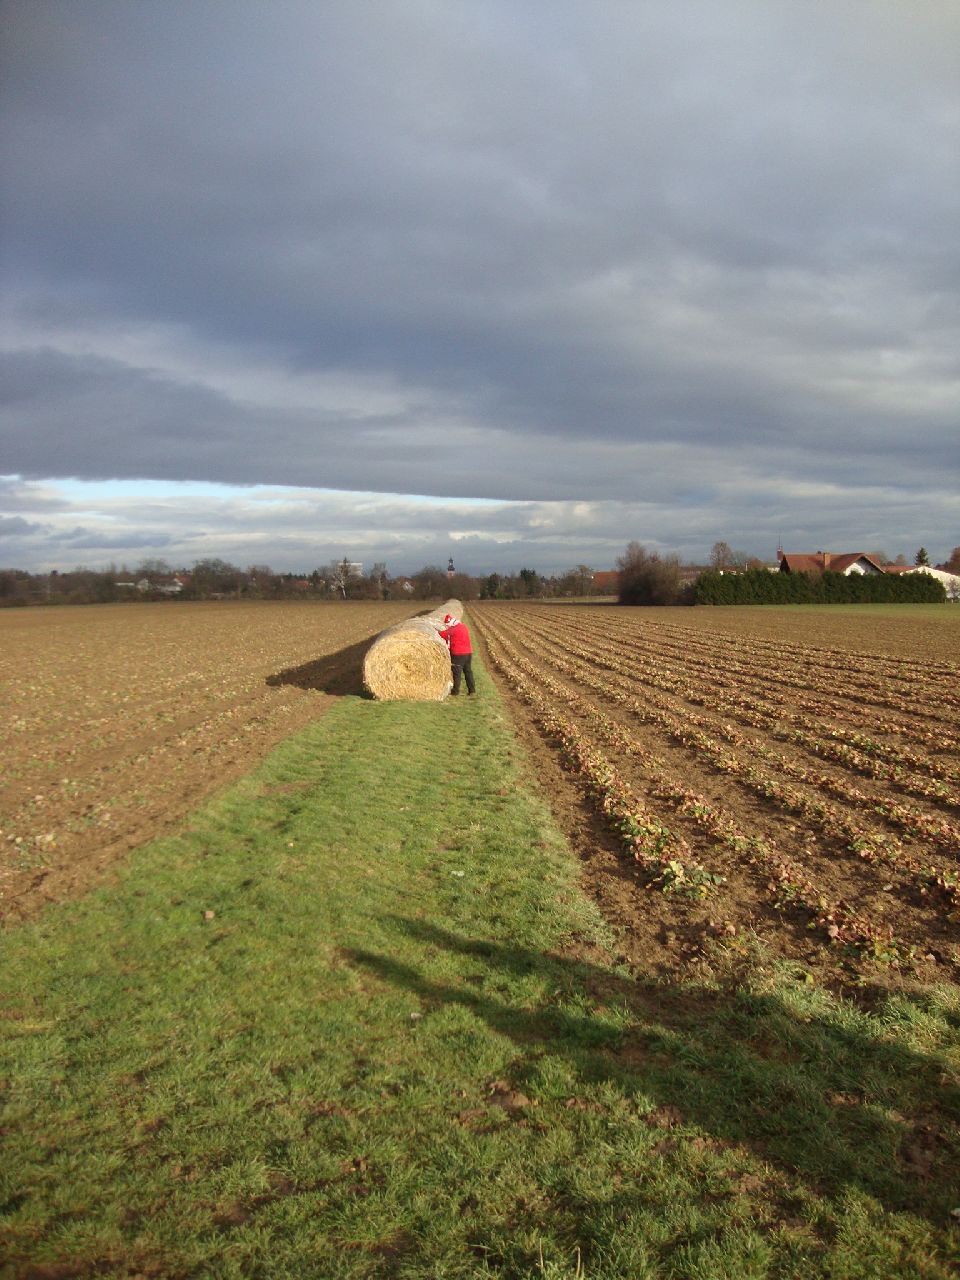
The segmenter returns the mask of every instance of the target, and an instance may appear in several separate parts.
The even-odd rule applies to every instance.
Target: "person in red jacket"
[[[472,649],[470,633],[466,625],[450,613],[444,616],[444,628],[438,633],[448,646],[451,658],[453,687],[450,696],[458,696],[460,687],[461,675],[465,678],[468,695],[475,694],[475,684],[472,669]]]

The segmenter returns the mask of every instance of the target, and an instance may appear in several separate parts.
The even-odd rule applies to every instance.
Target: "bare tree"
[[[272,598],[279,593],[279,581],[270,566],[263,564],[255,564],[247,567],[245,571],[246,593],[257,598]]]
[[[447,587],[447,595],[461,601],[467,601],[476,599],[480,593],[480,581],[464,573],[456,573],[452,578],[448,578]]]
[[[192,593],[199,598],[224,595],[239,594],[244,576],[242,572],[237,566],[218,558],[210,558],[196,561],[191,572]]]
[[[658,553],[648,551],[636,541],[629,544],[624,555],[618,558],[617,565],[619,572],[619,601],[624,604],[655,605],[667,605],[676,603],[680,597],[680,562],[676,556],[661,557]]]
[[[347,588],[350,575],[350,569],[349,562],[345,560],[338,562],[331,562],[320,567],[315,573],[318,579],[323,583],[330,594],[337,595],[345,599],[347,594]]]
[[[416,599],[444,599],[449,597],[449,582],[446,571],[435,565],[428,565],[412,576]]]
[[[370,583],[374,585],[376,589],[376,595],[383,599],[387,598],[389,591],[389,581],[385,562],[376,562],[368,572],[367,577]]]
[[[713,544],[710,554],[710,564],[713,569],[721,571],[734,566],[734,551],[726,541],[718,541]]]

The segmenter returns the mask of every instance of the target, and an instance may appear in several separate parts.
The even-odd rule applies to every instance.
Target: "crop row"
[[[743,760],[741,751],[749,745],[742,734],[726,725],[713,726],[686,710],[678,716],[648,692],[642,702],[623,692],[620,681],[605,680],[591,672],[590,666],[576,660],[581,648],[571,639],[562,654],[541,647],[541,654],[562,673],[570,672],[604,698],[624,707],[637,718],[664,731],[673,741],[692,749],[710,765],[766,801],[810,823],[831,836],[842,836],[849,850],[868,863],[885,863],[907,874],[924,893],[937,889],[952,913],[960,906],[958,880],[954,865],[942,866],[913,852],[891,833],[880,831],[861,816],[782,781],[781,773],[808,785],[820,779],[754,741],[752,749],[775,770],[771,772]],[[844,801],[856,801],[864,810],[874,809],[889,820],[896,819],[911,831],[955,849],[956,829],[949,824],[864,795],[846,787],[836,788]],[[720,741],[705,730],[710,728],[719,733]]]
[[[584,741],[584,731],[558,715],[557,704],[569,706],[592,726],[592,736],[599,736],[608,748],[631,756],[642,765],[650,792],[670,805],[678,814],[694,822],[700,830],[754,869],[778,909],[791,904],[804,909],[813,927],[821,927],[826,937],[883,959],[901,960],[911,949],[894,937],[890,928],[862,917],[844,899],[831,901],[817,885],[806,868],[759,836],[744,832],[724,810],[669,776],[661,760],[576,692],[534,668],[486,617],[481,625],[492,658],[509,682],[531,707],[540,726],[557,737],[555,725],[563,719],[563,739],[569,759],[579,767],[577,756],[571,753],[568,743]],[[716,886],[721,878],[695,863],[693,872],[681,867],[680,875],[701,886]],[[604,758],[592,741],[589,750],[590,758]],[[612,766],[605,764],[605,772],[613,774]],[[540,685],[550,697],[537,691]]]
[[[872,709],[888,705],[890,699],[873,700],[851,692],[848,670],[834,666],[826,675],[822,664],[808,660],[800,672],[792,674],[777,665],[765,666],[759,661],[744,662],[725,654],[717,655],[702,646],[697,632],[692,650],[689,632],[686,645],[664,646],[658,643],[656,630],[636,634],[616,634],[617,651],[640,667],[663,671],[666,664],[685,673],[691,679],[698,677],[703,687],[732,690],[740,697],[748,695],[768,704],[784,703],[789,693],[796,708],[806,713],[861,721],[868,706],[878,731],[905,737],[934,749],[956,751],[960,743],[953,730],[958,718],[945,710],[947,698],[941,684],[932,686],[924,697],[892,700],[907,717],[907,722],[879,723]],[[610,630],[588,616],[577,618],[577,635],[611,641]],[[569,630],[568,615],[542,615],[539,620]]]
[[[591,660],[602,661],[604,655],[615,654],[623,680],[667,691],[689,702],[745,724],[767,729],[776,737],[848,768],[940,804],[957,805],[954,791],[947,785],[960,779],[956,766],[902,745],[878,740],[877,731],[869,738],[861,732],[865,707],[859,706],[858,728],[844,729],[826,721],[835,708],[783,698],[776,680],[764,679],[760,672],[749,682],[732,678],[723,666],[715,666],[684,653],[677,656],[645,650],[625,637],[614,637],[578,617],[575,629],[567,617],[539,617],[539,634],[565,646],[571,634],[581,640],[581,649]],[[926,729],[916,736],[928,742],[933,735]],[[819,732],[810,732],[811,718],[822,726]],[[945,737],[937,745],[947,749],[951,740]],[[906,731],[905,725],[892,726],[899,734]]]
[[[937,682],[942,689],[942,680],[955,678],[956,669],[953,664],[928,660],[919,661],[818,645],[814,648],[756,637],[729,634],[699,627],[694,632],[691,628],[665,622],[661,618],[654,622],[644,622],[643,631],[648,635],[655,635],[660,648],[671,642],[682,648],[689,647],[691,641],[726,658],[748,657],[751,662],[767,668],[791,666],[802,673],[813,658],[827,670],[841,669],[858,679],[865,670],[884,683],[902,686],[905,693]],[[957,703],[958,699],[947,690],[947,695]]]
[[[771,774],[746,763],[730,748],[745,748],[745,737],[726,725],[711,726],[685,710],[680,718],[656,702],[646,689],[643,704],[624,693],[620,683],[592,677],[589,669],[570,657],[580,649],[571,639],[560,658],[552,658],[560,672],[572,671],[605,698],[625,707],[636,717],[667,732],[672,740],[693,749],[718,771],[749,787],[756,795],[817,826],[829,836],[844,836],[849,850],[868,863],[884,863],[908,872],[924,893],[933,888],[940,890],[953,914],[960,905],[960,891],[955,868],[934,864],[914,853],[894,836],[869,826],[860,815],[850,815],[845,809],[784,784],[778,774],[785,772],[801,783],[818,780],[755,741],[754,750],[778,770]],[[923,814],[901,813],[901,822],[913,833],[932,834],[950,849],[956,848],[956,828],[935,819],[928,823]],[[844,800],[860,800],[861,808],[874,810],[887,818],[895,806],[873,802],[845,786],[836,790]],[[712,726],[720,734],[725,746],[704,731]]]
[[[930,682],[927,696],[872,698],[851,688],[852,670],[822,661],[818,650],[808,651],[807,661],[794,671],[740,648],[733,654],[716,652],[702,642],[702,632],[688,632],[686,643],[660,644],[658,629],[648,624],[611,634],[609,625],[587,612],[576,619],[577,634],[613,640],[625,656],[679,668],[722,687],[750,689],[762,697],[790,698],[794,705],[820,714],[861,721],[867,707],[874,724],[892,701],[906,719],[876,726],[939,750],[956,750],[960,742],[955,733],[956,717],[946,706],[948,695],[942,680]],[[557,610],[537,613],[538,624],[569,627],[569,615]]]
[[[809,731],[810,717],[773,698],[754,695],[720,671],[701,665],[696,683],[691,678],[689,666],[665,669],[663,661],[632,654],[622,665],[631,681],[659,686],[689,702],[770,732],[775,736],[864,775],[936,801],[956,804],[955,794],[945,783],[960,781],[957,767],[900,745],[878,742],[855,729],[847,730],[825,725],[818,734]],[[592,652],[599,656],[608,651],[624,652],[599,638]],[[577,635],[598,636],[589,627],[577,629]]]
[[[769,734],[815,756],[825,758],[842,767],[927,800],[956,807],[956,796],[943,779],[934,779],[906,770],[903,763],[875,758],[847,743],[826,738],[805,728],[783,727],[784,710],[762,707],[756,699],[712,693],[659,666],[621,657],[619,649],[605,640],[586,646],[571,638],[580,631],[551,636],[565,655],[574,651],[587,663],[616,672],[626,687],[642,686],[645,696],[667,694],[740,723],[765,730]],[[923,836],[952,849],[960,845],[960,830],[949,823],[911,807],[863,795],[850,783],[799,767],[782,755],[775,755],[754,741],[751,746],[795,779],[875,809],[893,823],[910,833]],[[724,723],[716,729],[736,745],[744,746],[746,740]],[[683,708],[684,716],[708,728],[711,723]],[[952,780],[954,772],[945,767]]]

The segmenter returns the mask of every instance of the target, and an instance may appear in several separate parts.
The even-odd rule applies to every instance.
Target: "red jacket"
[[[471,638],[467,626],[462,622],[458,622],[439,632],[440,636],[448,645],[452,655],[472,654]]]

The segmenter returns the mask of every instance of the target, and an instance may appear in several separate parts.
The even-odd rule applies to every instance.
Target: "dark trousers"
[[[453,688],[451,696],[455,696],[459,694],[461,679],[461,673],[465,679],[468,694],[472,694],[476,691],[472,669],[472,653],[466,654],[451,654]]]

